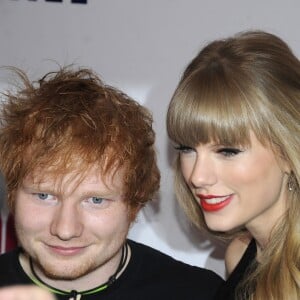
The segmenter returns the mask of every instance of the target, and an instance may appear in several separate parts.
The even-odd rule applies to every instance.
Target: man
[[[55,297],[48,291],[36,286],[32,285],[22,285],[18,286],[13,286],[4,288],[0,288],[0,300],[55,300]]]
[[[20,90],[6,95],[6,100],[2,107],[0,135],[0,167],[7,181],[8,204],[14,216],[17,236],[21,248],[16,251],[0,256],[1,271],[0,286],[34,284],[52,292],[59,299],[137,299],[211,299],[222,280],[212,272],[181,263],[149,247],[127,240],[128,231],[138,212],[151,198],[159,186],[159,177],[154,148],[154,133],[152,129],[152,118],[146,109],[121,92],[104,84],[91,70],[63,68],[56,72],[47,73],[40,81],[31,83],[22,71],[16,70],[24,85]]]

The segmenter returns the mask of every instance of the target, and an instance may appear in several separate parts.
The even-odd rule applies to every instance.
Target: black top
[[[235,292],[236,288],[250,270],[250,267],[255,260],[256,260],[256,256],[257,252],[255,240],[253,239],[252,239],[249,244],[245,252],[237,265],[233,271],[228,278],[226,282],[224,282],[216,296],[215,300],[234,300],[235,298]]]
[[[81,300],[103,299],[108,300],[151,300],[155,299],[174,300],[206,300],[213,299],[216,292],[223,281],[220,277],[213,272],[208,270],[192,266],[178,261],[152,248],[129,240],[128,242],[131,249],[131,258],[125,270],[117,280],[109,287],[105,290],[89,295],[82,295]],[[21,249],[18,249],[0,256],[0,286],[4,286],[16,284],[31,284],[33,283],[23,270],[18,258]],[[57,299],[68,300],[70,296],[56,295]]]

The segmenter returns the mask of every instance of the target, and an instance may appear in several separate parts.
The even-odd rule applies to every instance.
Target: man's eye
[[[231,157],[236,155],[242,152],[242,150],[235,148],[229,148],[225,147],[227,148],[221,148],[217,150],[217,153],[219,153],[224,156],[227,157]]]
[[[91,197],[90,200],[93,204],[99,204],[103,203],[105,199],[100,197]]]
[[[177,145],[179,146],[175,146],[175,148],[178,152],[183,153],[189,153],[194,151],[195,150],[191,147],[183,145]]]
[[[92,196],[84,199],[83,202],[82,202],[85,207],[95,209],[104,209],[109,207],[113,201],[113,200],[106,198],[94,196]]]
[[[49,196],[49,194],[45,193],[37,193],[37,197],[42,200],[47,200]]]
[[[50,201],[52,202],[57,200],[54,195],[42,192],[38,193],[35,193],[33,194],[35,198],[36,197],[39,200],[45,201],[49,202]]]

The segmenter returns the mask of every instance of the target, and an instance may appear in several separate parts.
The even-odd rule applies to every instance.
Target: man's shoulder
[[[18,259],[18,255],[20,250],[17,248],[12,250],[11,250],[8,252],[4,253],[0,255],[0,260],[1,266],[9,264],[13,261],[17,260]]]
[[[19,263],[18,257],[20,252],[20,249],[15,249],[0,255],[0,264],[1,268],[0,277],[0,286],[3,286],[17,284],[26,284],[30,283],[30,282],[23,271]]]
[[[136,300],[143,295],[143,299],[186,299],[192,300],[213,299],[216,291],[220,287],[223,282],[222,278],[212,271],[202,268],[190,265],[175,259],[168,255],[151,247],[132,241],[128,241],[132,251],[132,260],[131,264],[128,268],[129,273],[134,273],[134,279],[131,281],[136,281],[136,285],[143,288],[135,288]]]
[[[148,265],[152,269],[158,268],[162,273],[168,273],[168,276],[174,277],[179,276],[182,281],[183,276],[188,276],[185,278],[193,278],[193,280],[199,280],[200,277],[205,278],[205,282],[210,280],[215,281],[222,281],[221,277],[212,271],[207,269],[196,266],[191,265],[178,260],[156,249],[146,245],[130,240],[129,243],[134,255],[140,256],[144,258],[143,261],[144,267]]]

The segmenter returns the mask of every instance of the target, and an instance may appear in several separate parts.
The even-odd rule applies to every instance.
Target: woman
[[[173,96],[168,110],[167,123],[168,133],[179,151],[176,167],[175,186],[179,201],[192,221],[199,227],[204,228],[220,236],[234,237],[227,250],[225,260],[227,270],[229,277],[217,299],[300,299],[300,193],[299,188],[300,174],[300,62],[282,40],[276,36],[265,32],[257,31],[242,33],[227,39],[214,41],[206,46],[188,65]]]

